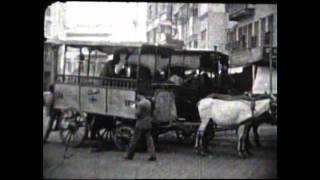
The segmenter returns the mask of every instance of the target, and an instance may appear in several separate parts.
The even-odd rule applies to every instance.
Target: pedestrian
[[[134,134],[131,139],[127,153],[124,159],[128,160],[132,160],[133,159],[136,147],[141,137],[145,137],[147,145],[148,151],[150,154],[149,161],[156,161],[156,157],[154,143],[151,130],[152,130],[152,126],[151,121],[152,121],[151,108],[151,102],[143,96],[141,95],[137,95],[136,113],[136,117],[137,119],[135,127]]]
[[[51,85],[49,87],[49,92],[44,93],[44,98],[43,96],[44,102],[44,104],[46,112],[46,116],[49,116],[49,120],[47,128],[45,134],[44,138],[43,143],[46,143],[48,138],[50,134],[53,129],[54,120],[57,119],[56,126],[56,130],[58,129],[59,119],[56,117],[59,117],[59,113],[58,111],[54,109],[54,87],[55,86]]]

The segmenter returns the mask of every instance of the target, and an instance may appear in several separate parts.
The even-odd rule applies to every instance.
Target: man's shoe
[[[150,161],[156,161],[156,157],[151,157],[147,160]]]

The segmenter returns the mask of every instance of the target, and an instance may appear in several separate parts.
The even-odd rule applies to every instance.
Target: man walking
[[[136,105],[136,114],[137,120],[133,137],[131,139],[127,154],[124,158],[124,159],[131,160],[133,159],[136,147],[138,142],[141,137],[145,137],[145,138],[147,142],[148,151],[150,154],[150,158],[147,160],[151,161],[155,161],[156,160],[155,149],[153,140],[151,132],[152,126],[151,122],[152,118],[151,113],[151,102],[147,99],[141,95],[137,95],[137,98],[138,102]]]

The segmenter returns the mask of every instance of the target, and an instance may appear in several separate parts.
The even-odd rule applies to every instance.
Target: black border
[[[43,43],[45,40],[43,30],[45,8],[56,1],[39,0],[39,3],[23,5],[21,2],[12,6],[18,11],[22,9],[23,14],[18,15],[21,23],[21,16],[32,16],[27,18],[23,25],[19,24],[13,36],[17,36],[17,34],[23,34],[27,40],[21,40],[19,35],[18,40],[14,40],[13,47],[19,46],[20,48],[14,48],[13,54],[22,55],[19,61],[20,74],[12,79],[12,83],[15,87],[10,89],[11,94],[22,94],[22,97],[12,102],[11,106],[19,111],[13,110],[7,118],[13,121],[13,124],[6,128],[7,132],[10,136],[4,136],[4,138],[19,140],[11,143],[18,146],[15,148],[6,144],[10,150],[17,150],[14,155],[21,155],[23,160],[19,159],[13,161],[19,161],[21,168],[19,168],[19,173],[14,173],[24,177],[35,171],[34,177],[38,177],[38,173],[40,170],[40,178],[43,178],[42,155],[42,134],[39,130],[40,127],[42,132],[42,93]],[[297,44],[293,43],[293,35],[302,34],[297,32],[293,33],[292,27],[291,23],[296,24],[296,19],[292,16],[296,12],[286,12],[285,7],[289,9],[294,6],[294,3],[283,4],[282,2],[273,0],[249,0],[217,0],[213,3],[263,3],[269,4],[274,3],[278,3],[278,49],[278,54],[279,58],[278,65],[279,72],[278,79],[278,90],[279,114],[280,120],[278,126],[278,177],[283,177],[289,175],[297,176],[303,171],[298,166],[304,158],[305,153],[301,150],[299,153],[295,152],[296,148],[299,144],[305,148],[305,142],[300,136],[303,132],[303,127],[302,118],[308,122],[314,121],[318,118],[308,119],[304,116],[299,116],[294,112],[299,112],[303,107],[308,109],[309,105],[302,104],[295,99],[302,99],[305,97],[300,93],[295,93],[299,87],[298,83],[303,83],[302,87],[299,91],[305,88],[307,83],[297,75],[305,73],[293,69],[292,62],[296,62],[297,67],[302,66],[299,60],[307,58],[304,56],[299,56],[292,51],[299,48]],[[33,164],[40,155],[40,162],[39,171],[34,168],[25,169],[24,167],[33,167],[29,164]],[[18,133],[14,134],[17,137],[11,137],[13,127],[20,128]],[[202,0],[193,3],[212,3],[214,1]],[[179,0],[171,2],[192,2]],[[21,116],[12,118],[12,114]],[[25,52],[19,52],[22,47]],[[167,1],[152,1],[155,2],[169,2]],[[13,61],[13,68],[17,61]],[[304,177],[309,174],[300,174]],[[25,102],[20,103],[22,98]],[[136,3],[142,1],[132,1]],[[296,6],[301,6],[299,2]],[[12,89],[17,91],[12,93]],[[292,77],[293,73],[297,76]],[[130,1],[121,1],[125,3]],[[40,116],[39,122],[37,117]],[[13,165],[15,169],[18,167]],[[311,172],[310,168],[307,172]],[[306,134],[311,134],[307,131]],[[312,148],[307,147],[308,150]],[[26,160],[23,159],[28,156]]]

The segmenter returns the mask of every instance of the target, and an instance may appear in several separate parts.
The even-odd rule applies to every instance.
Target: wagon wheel
[[[98,133],[99,138],[101,139],[106,143],[107,143],[111,140],[113,139],[115,132],[115,130],[113,129],[103,128],[99,130]]]
[[[70,147],[78,147],[83,143],[86,138],[88,134],[88,124],[86,118],[78,113],[72,113],[72,115],[66,116],[64,115],[62,119],[61,119],[59,131],[60,131],[60,138],[61,138],[64,145]],[[66,113],[70,113],[70,110],[69,112]]]
[[[132,136],[133,136],[134,132],[134,130],[132,126],[125,124],[120,124],[115,130],[113,138],[115,144],[118,149],[123,151],[128,149],[129,145],[130,141]]]

